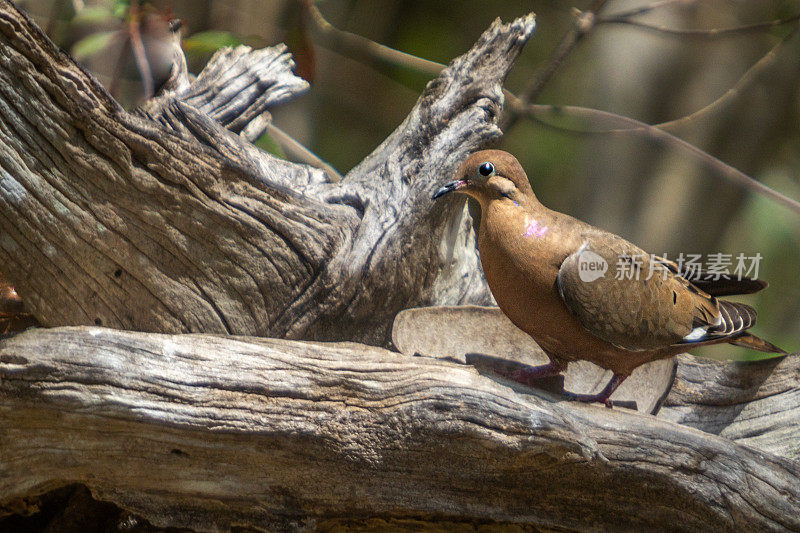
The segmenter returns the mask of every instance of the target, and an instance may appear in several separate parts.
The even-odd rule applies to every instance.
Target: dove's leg
[[[565,394],[569,400],[590,403],[602,403],[606,405],[606,407],[612,407],[612,403],[610,397],[624,380],[625,380],[627,376],[616,374],[615,373],[609,382],[600,393],[594,394],[578,394],[565,391]]]

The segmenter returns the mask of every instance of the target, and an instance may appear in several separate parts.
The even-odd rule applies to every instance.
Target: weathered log
[[[163,335],[123,332],[101,328],[32,329],[0,344],[0,495],[7,506],[18,498],[71,483],[85,484],[98,499],[112,501],[159,525],[210,530],[242,525],[272,529],[308,529],[327,519],[368,517],[503,521],[584,530],[653,528],[683,530],[800,530],[800,464],[659,418],[517,392],[480,375],[470,366],[424,357],[410,357],[368,346],[205,335]]]
[[[291,74],[280,53],[262,54],[265,77],[281,82],[245,84],[263,74],[248,61],[256,52],[245,53],[233,79],[217,66],[237,64],[224,56],[194,81],[170,83],[167,93],[140,116],[125,112],[94,79],[60,51],[7,0],[0,0],[0,163],[4,170],[0,186],[0,263],[33,314],[46,326],[96,324],[118,328],[159,332],[209,332],[386,342],[393,315],[402,308],[433,303],[481,303],[491,300],[473,250],[474,234],[462,200],[432,209],[430,193],[468,152],[500,134],[496,124],[503,98],[500,84],[535,27],[532,15],[504,25],[497,20],[472,48],[432,81],[404,123],[340,183],[325,183],[319,170],[282,161],[256,150],[247,140],[224,129],[215,119],[239,132],[278,98],[263,95],[278,90],[283,97],[306,86]],[[221,111],[229,98],[237,98],[232,116]],[[223,85],[232,79],[249,90],[236,92]]]
[[[678,370],[674,384],[659,413],[660,417],[772,453],[800,462],[800,357],[790,356],[747,362],[722,362],[680,355],[678,359]]]

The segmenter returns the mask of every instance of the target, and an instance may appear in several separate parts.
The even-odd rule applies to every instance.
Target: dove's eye
[[[490,162],[485,162],[480,165],[478,170],[481,175],[485,177],[493,176],[495,173],[495,169],[494,165]]]

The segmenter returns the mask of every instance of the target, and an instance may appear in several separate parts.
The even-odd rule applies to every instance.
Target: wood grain
[[[794,355],[749,362],[723,362],[705,359],[697,359],[681,355],[678,359],[679,363],[675,383],[660,412],[659,417],[713,434],[722,436],[736,442],[796,461],[800,461],[800,358]]]
[[[141,334],[98,328],[35,329],[0,343],[0,493],[4,502],[69,483],[86,484],[97,498],[114,502],[160,526],[189,527],[205,531],[241,524],[272,529],[309,529],[324,519],[352,517],[415,517],[436,521],[468,518],[592,530],[618,527],[676,529],[783,530],[800,528],[800,467],[798,463],[652,416],[522,394],[482,376],[469,366],[429,358],[412,357],[353,343],[328,344],[240,337]]]
[[[474,306],[437,306],[404,310],[395,319],[392,334],[393,345],[403,354],[446,359],[466,363],[466,353],[489,357],[478,370],[499,380],[504,384],[527,393],[536,393],[543,388],[557,394],[567,391],[588,394],[599,393],[612,377],[612,373],[587,361],[571,362],[560,380],[547,379],[536,389],[503,379],[492,370],[498,365],[523,365],[530,367],[547,364],[550,359],[529,335],[518,328],[496,307]],[[637,368],[611,397],[616,402],[634,402],[640,412],[656,414],[673,383],[676,365],[674,360],[662,359]]]

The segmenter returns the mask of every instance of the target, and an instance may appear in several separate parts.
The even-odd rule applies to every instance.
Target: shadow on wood
[[[453,307],[441,306],[405,310],[398,314],[393,326],[392,339],[396,348],[404,354],[450,359],[465,363],[465,354],[482,354],[472,357],[472,364],[478,363],[479,371],[495,375],[493,371],[504,365],[539,366],[550,360],[531,337],[516,327],[497,307],[463,306]],[[669,391],[675,374],[674,360],[660,360],[638,367],[611,397],[619,407],[637,409],[643,412],[655,414]],[[569,365],[562,382],[543,384],[551,392],[559,393],[565,391],[594,394],[600,391],[612,377],[612,373],[586,361],[580,361]],[[521,390],[533,391],[521,384],[498,377],[505,385]]]

